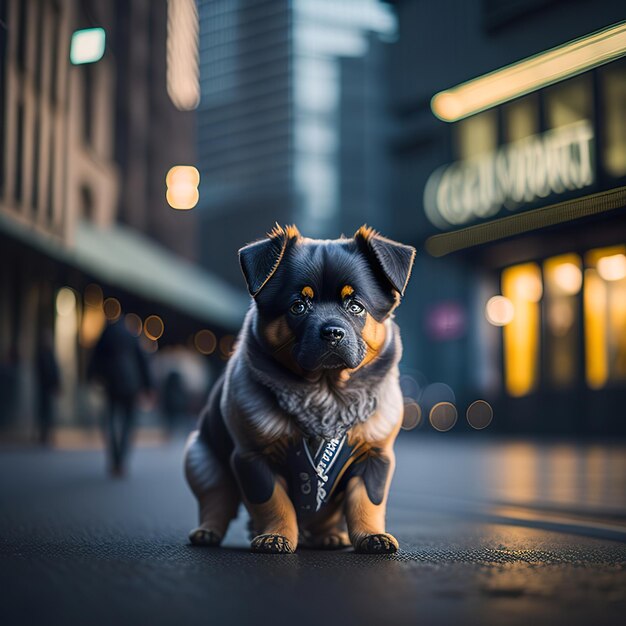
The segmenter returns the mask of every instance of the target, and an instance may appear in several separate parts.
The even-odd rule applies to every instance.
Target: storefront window
[[[509,143],[520,140],[539,133],[539,126],[537,96],[535,93],[515,101],[503,107],[505,141]]]
[[[580,257],[575,254],[565,254],[545,260],[543,268],[544,272],[545,298],[544,296],[546,375],[551,385],[557,388],[569,387],[575,384],[577,365],[579,361],[579,314],[578,295],[581,289],[583,277]]]
[[[602,388],[608,383],[626,383],[626,245],[589,251],[585,258],[586,264],[584,294],[586,366],[586,376],[589,387],[597,389]]]
[[[505,383],[507,392],[514,397],[525,396],[536,388],[539,377],[539,348],[540,310],[539,303],[543,292],[540,268],[535,262],[506,268],[502,273],[502,295],[513,304],[513,318],[503,327]]]
[[[467,160],[496,150],[498,144],[497,121],[497,114],[496,110],[491,110],[473,116],[461,121],[455,126],[456,132],[456,151],[460,160]]]
[[[545,101],[546,119],[548,128],[556,128],[584,120],[591,120],[593,112],[593,89],[590,75],[586,74],[550,88],[545,91]]]
[[[601,81],[603,90],[604,112],[603,118],[604,126],[604,152],[603,156],[605,168],[609,174],[615,177],[621,177],[626,175],[626,62],[622,61],[605,68],[601,75]]]

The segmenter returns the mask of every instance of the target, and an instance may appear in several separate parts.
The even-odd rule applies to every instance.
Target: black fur
[[[357,461],[351,469],[350,476],[362,476],[369,499],[373,504],[380,505],[384,497],[386,483],[389,475],[390,467],[390,461],[379,449],[373,449],[364,459]]]
[[[341,492],[351,477],[361,476],[370,502],[381,505],[392,468],[390,442],[397,432],[403,411],[398,368],[402,350],[398,327],[391,318],[409,279],[415,250],[384,238],[364,226],[354,237],[330,241],[303,239],[295,228],[275,228],[267,239],[245,246],[240,252],[241,268],[253,299],[224,375],[217,381],[201,419],[199,434],[191,434],[186,455],[186,476],[201,505],[201,526],[192,535],[192,541],[203,544],[220,541],[242,495],[252,506],[270,501],[277,484],[294,485],[289,451],[305,438],[308,442],[340,438],[351,432],[355,435],[345,472],[327,505],[332,515],[342,505]],[[253,539],[252,549],[264,552],[292,552],[298,540],[258,529],[266,533]],[[392,552],[398,547],[392,536],[380,532],[361,539],[355,549],[368,552]],[[297,517],[302,533],[314,532],[316,520],[309,522]]]
[[[244,455],[235,451],[232,458],[233,469],[242,490],[247,499],[254,504],[260,504],[269,500],[273,493],[275,481],[274,474],[265,459],[258,455],[254,454]]]
[[[255,297],[260,322],[264,323],[282,315],[286,316],[287,322],[296,339],[293,349],[293,356],[302,369],[309,371],[321,368],[356,367],[365,356],[366,347],[360,335],[368,312],[376,321],[382,321],[396,305],[395,290],[386,279],[377,275],[378,271],[372,260],[354,238],[330,242],[322,241],[300,245],[296,242],[286,246],[279,263],[272,275]],[[322,337],[322,329],[329,325],[340,328],[346,335],[337,346],[330,346]],[[307,312],[300,315],[291,314],[290,307],[299,300],[305,301]],[[364,312],[360,316],[350,313],[349,305],[354,300],[364,306]],[[347,284],[354,289],[354,295],[342,299],[341,291]],[[314,291],[314,297],[310,299],[302,297],[302,289],[308,286]],[[251,290],[263,281],[258,277],[248,277],[254,286]],[[249,256],[248,248],[244,248],[243,259]],[[261,262],[257,266],[266,270]]]

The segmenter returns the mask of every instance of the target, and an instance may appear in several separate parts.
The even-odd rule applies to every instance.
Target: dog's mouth
[[[335,351],[329,351],[322,356],[319,361],[319,369],[332,369],[345,368],[349,366],[345,359]]]
[[[316,358],[306,358],[298,360],[300,366],[305,370],[313,373],[328,370],[353,369],[357,367],[361,361],[357,355],[353,355],[345,352],[331,349],[325,352]]]

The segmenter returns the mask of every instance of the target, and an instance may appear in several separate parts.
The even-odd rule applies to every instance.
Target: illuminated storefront
[[[532,413],[550,415],[566,424],[575,413],[583,414],[581,430],[593,430],[591,420],[611,418],[626,403],[626,112],[626,60],[618,59],[577,75],[452,122],[449,127],[455,160],[432,171],[424,187],[423,204],[425,215],[438,232],[426,240],[426,249],[435,257],[461,258],[475,266],[486,284],[485,297],[473,302],[472,316],[498,327],[498,349],[492,352],[500,373],[493,398],[512,420],[533,422]],[[626,39],[626,26],[620,26],[621,37]]]
[[[578,5],[575,23],[564,18],[564,3],[486,3],[479,0],[456,0],[446,5],[395,0],[401,34],[391,49],[389,83],[394,122],[391,144],[393,163],[389,235],[413,244],[418,250],[412,281],[397,315],[403,334],[405,372],[422,386],[442,383],[448,386],[460,418],[455,430],[472,427],[463,417],[472,403],[483,398],[494,407],[491,431],[565,434],[626,433],[626,293],[626,21],[616,5],[606,2]]]

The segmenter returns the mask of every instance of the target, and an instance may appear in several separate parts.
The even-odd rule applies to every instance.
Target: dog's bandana
[[[289,448],[288,457],[291,472],[290,489],[291,495],[298,517],[310,516],[320,510],[329,500],[348,464],[354,457],[355,447],[348,444],[346,434],[342,437],[321,441],[314,452],[309,442],[304,438]]]

